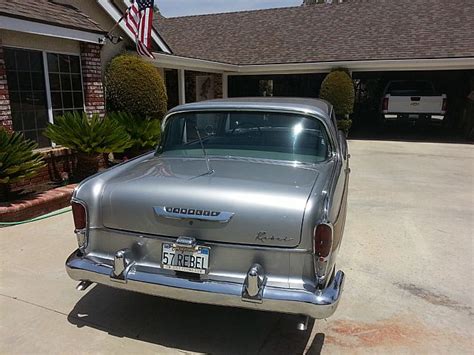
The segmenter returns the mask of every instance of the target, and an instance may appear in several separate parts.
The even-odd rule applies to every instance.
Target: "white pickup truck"
[[[442,123],[445,117],[447,108],[447,96],[444,94],[440,95],[436,93],[434,86],[431,82],[422,80],[401,80],[399,81],[390,81],[385,88],[381,104],[381,116],[383,123],[406,121],[413,123],[420,121]]]

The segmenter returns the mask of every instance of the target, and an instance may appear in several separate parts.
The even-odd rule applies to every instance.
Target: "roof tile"
[[[62,4],[58,1],[50,0],[0,0],[0,15],[15,17],[32,21],[50,24],[63,27],[101,33],[105,32],[99,25],[88,16],[71,5]]]
[[[154,22],[175,55],[243,65],[260,64],[295,63],[365,60],[414,59],[457,57],[474,57],[474,0],[351,0],[340,4],[325,4],[274,9],[160,19]]]

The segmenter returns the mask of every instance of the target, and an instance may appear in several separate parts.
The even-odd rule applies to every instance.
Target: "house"
[[[409,0],[339,0],[320,4],[291,7],[274,9],[171,18],[156,14],[153,35],[154,65],[161,71],[165,79],[169,98],[169,106],[211,98],[266,95],[316,97],[325,74],[335,67],[347,67],[356,82],[362,83],[375,78],[386,80],[403,77],[429,78],[439,83],[449,96],[453,107],[459,107],[474,87],[474,2],[462,0],[441,1]],[[103,115],[105,111],[104,90],[102,79],[106,64],[116,55],[125,51],[133,51],[133,37],[122,21],[114,27],[129,4],[130,0],[0,0],[0,124],[9,129],[20,131],[44,147],[51,146],[41,133],[48,122],[52,122],[56,114],[79,109]],[[111,34],[117,43],[105,39],[105,34],[113,28]]]
[[[321,83],[327,72],[334,68],[345,67],[350,71],[357,85],[359,98],[374,80],[382,87],[388,80],[408,78],[428,79],[435,82],[439,90],[448,94],[449,101],[451,126],[459,125],[466,103],[466,98],[474,88],[474,42],[469,39],[474,38],[474,2],[461,0],[445,1],[405,0],[340,0],[311,5],[315,1],[307,1],[307,6],[172,18],[159,18],[154,24],[172,51],[172,55],[157,54],[155,64],[166,68],[165,73],[169,86],[169,96],[182,103],[196,100],[195,87],[197,71],[206,72],[214,78],[215,96],[222,92],[223,97],[275,95],[286,96],[318,97]],[[377,109],[378,103],[370,102],[370,107],[361,99],[356,109],[366,113]],[[373,119],[373,115],[364,115],[360,119]]]

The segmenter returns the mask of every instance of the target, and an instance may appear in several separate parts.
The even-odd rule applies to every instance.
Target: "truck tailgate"
[[[388,108],[387,112],[394,113],[441,113],[442,109],[444,96],[394,96],[388,95]]]

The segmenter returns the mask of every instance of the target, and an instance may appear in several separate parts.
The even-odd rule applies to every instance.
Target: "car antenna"
[[[204,144],[196,124],[196,126],[195,127],[203,153],[205,158],[207,170],[207,173],[202,175],[210,175],[214,173],[215,172],[214,169],[211,168],[211,166],[207,152],[204,146]]]

